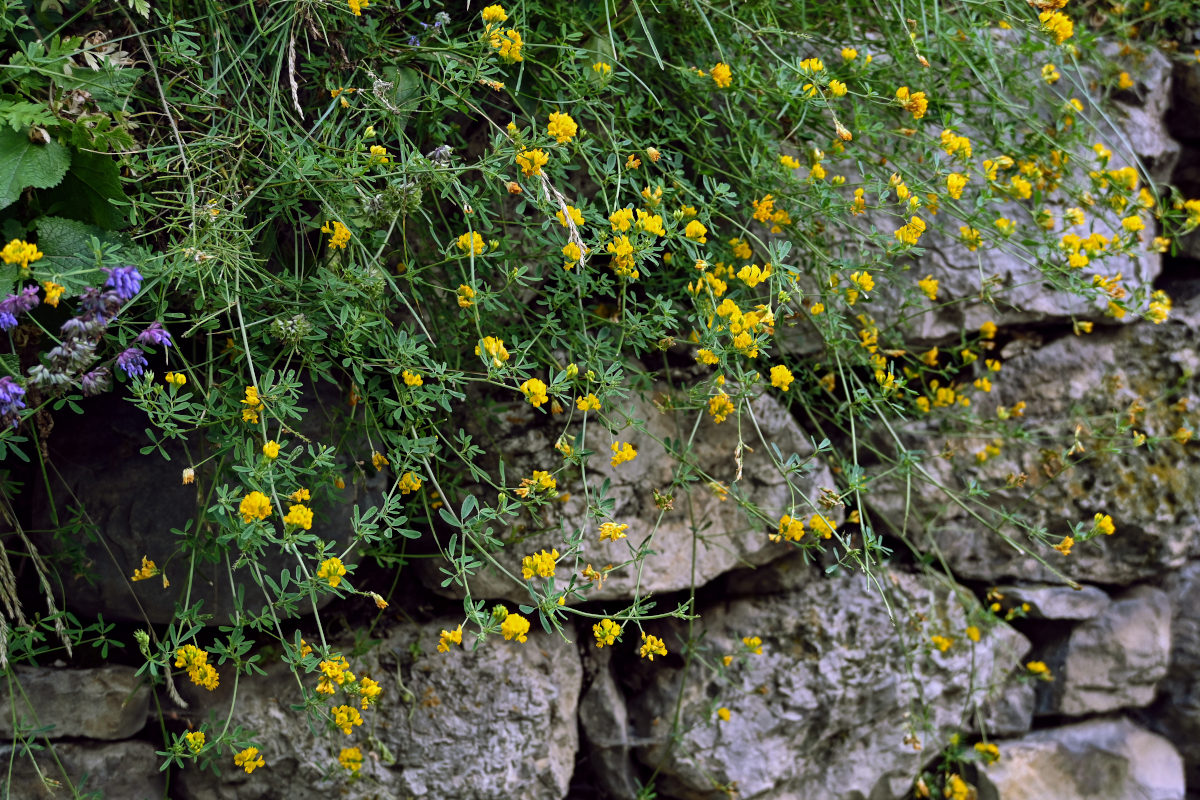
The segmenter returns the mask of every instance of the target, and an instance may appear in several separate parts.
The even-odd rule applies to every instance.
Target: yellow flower
[[[523,42],[520,33],[513,28],[506,31],[495,31],[489,36],[490,45],[499,52],[501,59],[508,63],[514,63],[524,61],[521,52]]]
[[[361,726],[363,723],[363,719],[359,711],[351,706],[345,705],[341,705],[331,709],[333,723],[335,727],[339,728],[345,735],[351,735],[354,726]]]
[[[339,764],[345,769],[353,773],[357,773],[361,769],[363,762],[363,756],[360,748],[356,747],[350,748],[341,748],[338,758]],[[497,5],[492,8],[499,8]]]
[[[642,644],[639,651],[642,658],[647,658],[652,662],[656,656],[667,656],[667,650],[662,639],[652,635],[642,632]]]
[[[375,451],[372,454],[372,466],[378,471],[380,471],[391,462],[381,452]]]
[[[1053,545],[1053,549],[1058,551],[1065,556],[1069,556],[1075,543],[1074,538],[1068,535],[1063,538],[1058,544]]]
[[[912,93],[906,85],[896,90],[896,99],[905,110],[909,111],[914,120],[919,120],[926,114],[928,106],[928,101],[924,92],[918,92]]]
[[[597,62],[592,65],[593,71],[602,76],[607,76],[611,74],[612,68],[610,64],[603,62]]]
[[[344,249],[351,238],[351,233],[347,227],[339,221],[326,221],[320,230],[331,235],[330,240],[328,244],[330,248],[339,249]]]
[[[542,168],[548,164],[548,155],[540,149],[524,150],[516,156],[515,161],[521,168],[525,176],[533,176],[542,174]]]
[[[931,643],[941,652],[945,652],[953,646],[953,639],[952,639],[938,635],[931,636]]]
[[[735,409],[734,405],[728,395],[724,392],[721,392],[709,399],[708,406],[708,410],[713,419],[714,423],[718,424],[724,422],[730,414],[734,413]]]
[[[1031,661],[1026,664],[1026,669],[1034,675],[1043,680],[1052,681],[1053,679],[1051,672],[1046,664],[1040,661]]]
[[[519,388],[529,402],[535,407],[539,407],[548,401],[547,388],[546,384],[539,379],[532,378],[522,383]]]
[[[808,524],[815,534],[820,535],[826,539],[831,538],[834,532],[835,527],[827,518],[820,514],[813,514],[810,518]]]
[[[783,515],[779,521],[777,533],[768,537],[773,541],[777,542],[782,540],[793,541],[800,541],[805,532],[804,521],[798,518],[795,518],[790,515]]]
[[[284,518],[284,523],[288,525],[293,525],[306,530],[311,530],[313,519],[313,515],[312,510],[301,504],[291,504],[287,514]]]
[[[564,269],[569,270],[579,263],[583,255],[583,251],[575,242],[568,242],[561,250],[562,254],[568,259],[563,265]]]
[[[1142,219],[1136,215],[1123,218],[1121,222],[1124,229],[1129,232],[1134,233],[1144,230],[1145,225]]]
[[[967,638],[974,643],[978,643],[980,640],[980,629],[976,626],[972,625],[967,627],[965,631]]]
[[[1054,84],[1062,77],[1054,64],[1048,63],[1042,67],[1041,72],[1042,79],[1048,84]]]
[[[423,379],[420,373],[415,373],[408,370],[402,370],[402,377],[403,381],[407,386],[414,387],[423,386]]]
[[[529,580],[536,576],[544,578],[553,577],[557,560],[559,556],[559,552],[555,549],[550,552],[543,550],[539,553],[526,556],[522,559],[522,572],[524,580]]]
[[[258,491],[253,491],[245,496],[239,505],[239,511],[243,518],[243,522],[248,524],[254,520],[262,520],[271,514],[272,510],[270,502],[266,495]]]
[[[372,162],[380,164],[386,164],[390,162],[389,154],[385,147],[378,145],[373,145],[369,147],[369,152]]]
[[[711,77],[718,88],[727,88],[731,85],[732,79],[731,69],[729,65],[722,62],[715,64],[711,71]]]
[[[296,502],[304,502],[311,499],[311,493],[305,488],[298,489],[289,496],[289,500]]]
[[[936,301],[939,287],[939,280],[932,278],[932,274],[927,276],[918,282],[918,286],[923,293],[932,301]]]
[[[1065,15],[1057,11],[1045,11],[1039,14],[1038,18],[1042,25],[1042,29],[1050,33],[1054,37],[1056,44],[1061,44],[1073,36],[1073,22]]]
[[[150,578],[160,573],[154,561],[149,559],[143,555],[141,559],[141,567],[137,569],[130,579],[134,582],[136,582]]]
[[[45,304],[56,308],[62,295],[65,291],[65,287],[52,281],[44,281],[42,285],[45,293]]]
[[[486,242],[478,232],[468,232],[459,236],[456,241],[456,245],[459,250],[465,253],[471,253],[474,255],[480,255],[486,250]]]
[[[789,169],[796,169],[800,167],[800,162],[793,157],[785,154],[779,157],[779,161],[781,165]],[[748,258],[749,255],[739,257]]]
[[[187,746],[193,754],[198,753],[206,745],[206,734],[202,731],[193,731],[185,734],[184,738]]]
[[[696,354],[695,359],[701,363],[708,365],[714,365],[718,363],[719,359],[711,350],[705,349],[699,349]]]
[[[608,217],[613,232],[623,232],[627,231],[631,228],[634,212],[632,208],[624,208],[616,211]]]
[[[507,20],[508,16],[504,8],[498,4],[494,4],[484,8],[480,14],[484,22],[489,24],[503,22]]]
[[[169,372],[164,376],[164,381],[168,384],[177,387],[183,386],[187,380],[186,376],[182,373]]]
[[[597,411],[601,410],[601,404],[595,394],[590,393],[583,397],[577,398],[576,404],[578,409],[582,411]]]
[[[246,773],[252,773],[256,767],[265,767],[265,761],[259,754],[258,748],[250,747],[241,751],[234,756],[234,760],[235,766],[243,767]]]
[[[858,57],[858,52],[856,49],[847,47],[842,49],[840,54],[844,62],[849,62],[854,60]]]
[[[501,367],[510,357],[509,353],[505,347],[502,339],[487,336],[482,339],[482,351],[480,345],[476,345],[475,352],[477,356],[485,352],[491,360],[493,366],[497,368]]]
[[[599,541],[615,541],[626,537],[627,524],[619,524],[612,522],[604,522],[601,526]]]
[[[626,462],[631,461],[637,456],[637,452],[631,443],[612,442],[611,450],[613,454],[611,458],[611,465],[614,467]]]
[[[275,440],[270,440],[263,444],[262,449],[263,454],[269,459],[274,459],[278,457],[280,449],[279,445]]]
[[[441,629],[439,643],[437,647],[437,651],[442,653],[449,652],[451,645],[462,645],[462,625],[460,624],[454,631],[442,630]]]
[[[947,176],[946,182],[948,194],[954,199],[960,199],[962,192],[968,181],[967,176],[957,173],[952,173]]]
[[[577,226],[582,226],[584,223],[584,218],[581,211],[577,208],[567,205],[566,209],[573,223]],[[563,227],[568,227],[563,211],[560,209],[555,215],[557,219]]]
[[[1117,83],[1118,89],[1125,90],[1133,87],[1134,82],[1129,73],[1124,71],[1119,74]]]
[[[691,220],[685,228],[684,233],[686,238],[696,241],[701,244],[706,243],[707,228],[697,220]]]
[[[731,714],[730,710],[726,707],[721,707],[716,711],[718,718],[722,721],[729,721],[731,718]]]
[[[31,263],[41,259],[44,255],[35,245],[18,239],[12,239],[0,252],[0,259],[6,264],[20,264],[21,273],[27,272]]]
[[[1115,532],[1115,528],[1111,516],[1097,512],[1094,516],[1093,532],[1107,535],[1111,535]]]
[[[402,495],[406,495],[418,491],[422,484],[422,480],[413,472],[410,471],[403,474],[397,483],[397,487],[400,491]]]
[[[786,393],[795,379],[789,368],[783,365],[776,365],[770,369],[770,378],[772,386],[779,389]]]
[[[547,133],[556,139],[557,143],[563,144],[569,141],[577,135],[578,127],[574,120],[566,113],[554,112],[549,115],[549,120],[547,128]]]
[[[319,580],[327,581],[331,587],[336,587],[340,585],[343,576],[347,574],[345,567],[339,558],[332,557],[323,561],[320,566],[316,575]]]
[[[520,615],[510,613],[505,618],[501,625],[501,632],[506,640],[511,640],[516,639],[519,643],[523,643],[527,641],[527,634],[530,628],[530,624],[527,619]]]
[[[617,623],[610,619],[606,618],[593,625],[593,634],[597,641],[597,647],[602,648],[606,645],[613,645],[622,632],[622,627]]]
[[[915,215],[911,217],[910,221],[899,229],[895,231],[896,238],[904,244],[911,245],[916,245],[926,228],[926,223]]]

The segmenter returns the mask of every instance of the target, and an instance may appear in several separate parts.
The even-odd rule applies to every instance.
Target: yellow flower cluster
[[[903,86],[896,90],[895,96],[900,105],[911,114],[914,120],[919,120],[926,114],[928,107],[928,100],[924,92],[911,92],[907,86]]]
[[[599,541],[616,541],[626,537],[627,524],[619,524],[612,522],[604,522],[601,526]]]
[[[397,483],[397,487],[400,491],[402,495],[407,495],[418,491],[422,485],[422,479],[413,472],[409,471],[403,474]]]
[[[506,640],[511,640],[515,639],[522,644],[527,641],[527,634],[530,628],[530,624],[527,619],[518,614],[508,614],[503,621],[501,625],[501,632]]]
[[[483,338],[481,344],[475,347],[475,355],[479,356],[486,353],[491,362],[493,367],[498,368],[508,361],[510,356],[504,345],[504,340],[497,338],[489,336]]]
[[[611,449],[613,454],[611,458],[611,465],[614,467],[626,462],[631,461],[637,456],[637,451],[631,443],[612,442]]]
[[[244,523],[248,524],[256,520],[263,520],[273,512],[269,498],[260,491],[252,491],[244,497],[239,506],[239,512],[242,516]]]
[[[462,625],[460,624],[453,632],[445,629],[441,630],[437,651],[442,653],[449,652],[451,645],[462,645]]]
[[[348,573],[340,558],[332,557],[323,561],[320,565],[316,575],[319,580],[326,581],[332,587],[340,586],[343,576]]]
[[[256,767],[265,767],[265,762],[259,753],[258,749],[254,747],[250,747],[241,751],[234,756],[234,760],[235,766],[242,767],[248,774],[253,772]]]
[[[530,580],[535,576],[545,578],[553,577],[556,563],[559,556],[558,550],[549,551],[543,550],[539,553],[525,556],[522,561],[522,572],[524,580]]]
[[[211,691],[215,690],[219,684],[219,677],[215,667],[207,663],[208,653],[188,643],[175,651],[175,667],[185,669],[189,678],[193,683]]]
[[[722,391],[710,398],[708,402],[708,410],[713,419],[714,423],[718,424],[723,422],[735,411],[735,407],[730,398],[726,393]]]
[[[667,656],[667,649],[663,640],[653,635],[642,632],[642,644],[639,651],[641,657],[653,661],[656,656]]]
[[[37,246],[23,240],[13,239],[0,250],[0,259],[5,264],[19,264],[23,274],[27,272],[30,264],[42,258],[45,254],[38,250]],[[57,299],[51,305],[57,305]],[[49,295],[49,288],[46,293]],[[47,300],[49,304],[49,296]]]
[[[593,625],[593,634],[597,641],[596,643],[598,648],[602,648],[607,645],[612,646],[620,636],[623,628],[617,623],[610,619],[606,618]]]
[[[568,142],[577,135],[578,127],[576,123],[568,113],[552,112],[549,116],[547,131],[548,135],[554,137],[558,144],[563,144]]]
[[[330,234],[329,247],[336,249],[344,249],[351,238],[351,232],[342,222],[336,221],[326,221],[320,230],[321,232]]]
[[[542,168],[548,164],[548,155],[540,149],[524,150],[516,156],[515,161],[526,177],[534,176],[542,174]]]

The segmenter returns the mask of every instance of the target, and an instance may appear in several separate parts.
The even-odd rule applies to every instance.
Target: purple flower
[[[18,325],[17,316],[28,312],[39,304],[38,286],[34,285],[25,288],[21,293],[10,295],[0,301],[0,330],[10,330]]]
[[[408,43],[409,46],[415,47],[420,45],[420,40],[418,36],[414,34],[409,36]]]
[[[132,265],[124,267],[104,268],[109,276],[104,287],[114,290],[122,301],[128,301],[137,294],[140,289],[143,278],[136,268]]]
[[[19,421],[16,411],[26,408],[23,398],[26,392],[24,388],[18,384],[8,375],[0,379],[0,419],[14,427],[18,427]]]
[[[83,375],[81,379],[82,390],[85,396],[94,396],[99,394],[106,390],[110,387],[110,373],[108,369],[104,367],[100,367]]]
[[[148,363],[144,357],[143,352],[139,349],[135,347],[131,347],[119,354],[116,361],[118,367],[129,377],[137,377],[143,374]]]
[[[137,340],[139,344],[149,345],[151,344],[166,347],[170,347],[172,343],[170,335],[162,326],[161,322],[155,321],[146,329],[138,335]]]
[[[79,306],[82,311],[81,318],[85,321],[97,321],[101,324],[105,324],[116,316],[124,300],[116,290],[103,291],[92,287],[87,287],[79,297]]]

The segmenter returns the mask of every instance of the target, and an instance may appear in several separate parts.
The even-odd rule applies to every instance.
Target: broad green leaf
[[[0,210],[14,203],[25,188],[52,188],[62,181],[71,163],[70,152],[57,142],[35,144],[23,133],[7,129],[0,129]]]
[[[48,214],[65,216],[97,225],[110,230],[118,229],[127,225],[127,213],[121,206],[128,207],[128,199],[123,190],[116,161],[112,156],[84,151],[78,151],[73,154],[70,170],[61,184],[47,193],[42,199]]]

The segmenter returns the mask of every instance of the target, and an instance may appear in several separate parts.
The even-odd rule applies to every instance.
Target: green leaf
[[[37,264],[50,270],[56,275],[56,280],[64,285],[69,293],[77,291],[90,282],[94,284],[99,276],[90,240],[96,236],[104,245],[118,242],[118,238],[111,233],[84,223],[60,217],[41,217],[35,224],[38,235],[38,247],[46,255]]]
[[[14,203],[25,188],[52,188],[62,181],[71,163],[70,152],[57,142],[35,144],[23,133],[7,129],[0,129],[0,210]]]
[[[123,190],[116,160],[111,156],[85,151],[76,151],[73,155],[70,170],[61,184],[41,198],[48,214],[65,216],[112,230],[124,227],[127,223],[127,213],[118,206],[128,206],[129,200]]]
[[[11,99],[0,99],[0,124],[6,124],[16,132],[22,132],[29,127],[51,125],[55,124],[57,120],[43,104]]]

